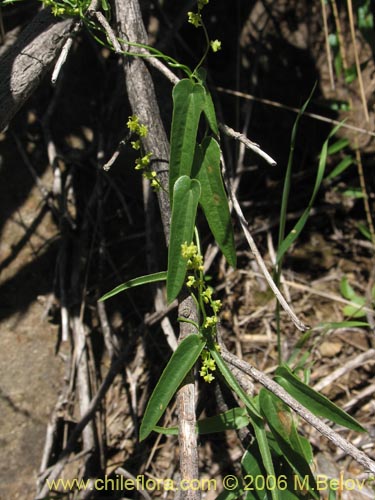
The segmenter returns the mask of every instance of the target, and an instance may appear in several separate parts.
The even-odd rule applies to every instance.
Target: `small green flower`
[[[200,10],[204,9],[202,8],[209,3],[209,0],[198,0],[198,9]]]
[[[146,125],[142,124],[140,124],[138,129],[138,133],[140,137],[146,137],[148,133],[148,129]]]
[[[159,181],[157,179],[153,179],[151,182],[151,187],[155,189],[156,191],[160,189],[161,186],[160,185]]]
[[[192,243],[188,245],[187,242],[186,242],[181,245],[181,252],[182,256],[186,259],[191,259],[197,255],[198,251],[198,250],[197,246],[193,243]]]
[[[218,321],[216,316],[208,316],[206,319],[204,324],[204,328],[209,328],[215,326],[217,324],[217,320]]]
[[[189,13],[188,11],[188,21],[189,23],[194,25],[197,28],[201,26],[202,26],[202,22],[200,13],[195,13],[190,11]]]
[[[127,124],[127,126],[131,132],[138,132],[139,128],[139,118],[135,115],[133,115],[129,117]]]
[[[207,288],[202,294],[203,299],[205,303],[209,303],[211,301],[212,297],[213,290],[212,287],[207,287]]]
[[[137,170],[141,170],[147,168],[150,163],[150,158],[152,155],[151,151],[141,158],[136,159],[136,165],[135,169]]]
[[[210,42],[210,45],[213,52],[219,52],[217,51],[221,50],[221,41],[220,41],[216,39],[216,40]]]
[[[131,141],[131,145],[133,149],[138,150],[140,149],[141,145],[140,140],[134,140],[136,141]]]
[[[211,302],[211,306],[214,313],[217,314],[221,308],[222,307],[222,303],[221,300],[215,300]]]
[[[203,376],[203,378],[206,382],[211,383],[214,379],[215,377],[210,373],[206,374],[208,375]]]
[[[189,275],[191,276],[188,276],[188,278],[186,282],[186,286],[190,288],[195,286],[196,284],[196,280],[194,276],[193,275]]]
[[[202,365],[199,373],[200,375],[206,382],[211,383],[214,379],[215,378],[210,372],[217,370],[216,369],[216,364],[214,360],[211,356],[210,352],[206,351],[202,351],[201,356],[202,361]]]

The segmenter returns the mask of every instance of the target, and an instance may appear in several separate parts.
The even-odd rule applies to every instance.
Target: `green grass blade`
[[[301,118],[312,98],[314,91],[315,93],[316,84],[315,84],[310,94],[300,110],[297,116],[293,126],[291,137],[291,141],[288,160],[284,183],[283,189],[281,209],[280,212],[280,222],[278,242],[278,246],[279,248],[285,236],[285,230],[287,211],[291,182],[292,167],[293,163],[295,146],[297,133],[299,124]]]
[[[144,440],[152,431],[161,417],[173,396],[180,386],[190,369],[193,367],[205,345],[205,341],[195,334],[191,334],[181,342],[171,357],[158,382],[152,394],[147,406],[142,422],[140,430],[140,441]]]
[[[174,185],[179,177],[185,175],[190,176],[191,169],[194,153],[197,133],[200,117],[204,107],[206,98],[203,84],[195,83],[188,79],[183,79],[173,88],[173,111],[170,142],[171,146],[169,174],[169,187],[170,199],[172,203]]]
[[[164,281],[167,279],[167,272],[163,271],[165,272],[160,272],[147,275],[132,279],[116,287],[102,296],[99,300],[100,302],[104,301],[113,296],[123,291],[139,286],[146,284],[155,282]]]
[[[319,323],[317,326],[318,328],[333,329],[351,328],[360,327],[370,327],[369,323],[361,321],[343,321],[341,322],[327,322]]]
[[[317,416],[326,418],[340,425],[358,432],[366,432],[366,430],[353,418],[334,404],[330,400],[299,380],[286,365],[284,365],[277,368],[276,373],[276,381],[294,398]]]
[[[187,260],[182,257],[181,249],[181,245],[185,243],[189,244],[192,242],[195,222],[198,203],[201,191],[199,180],[191,179],[187,176],[182,176],[176,182],[174,188],[174,203],[172,209],[169,250],[168,257],[167,286],[167,299],[169,304],[176,298],[182,287],[185,279],[187,264]]]
[[[192,170],[192,176],[199,180],[201,187],[201,194],[200,203],[212,233],[219,247],[229,263],[232,267],[236,267],[236,254],[233,230],[227,196],[223,184],[220,167],[220,147],[216,140],[210,137],[204,139],[201,145],[197,145]]]
[[[316,179],[311,197],[307,207],[294,227],[279,246],[277,254],[277,262],[279,263],[292,244],[298,237],[306,223],[320,186],[323,179],[327,157],[328,143],[330,138],[335,134],[342,124],[338,124],[331,132],[324,143],[321,151]]]
[[[342,150],[349,145],[349,140],[346,138],[341,138],[342,139],[338,139],[336,142],[329,146],[327,153],[328,155],[332,155]]]
[[[355,163],[355,159],[354,158],[350,156],[346,156],[346,157],[342,159],[339,163],[330,173],[326,178],[326,180],[330,180],[336,177],[346,170],[348,167]]]

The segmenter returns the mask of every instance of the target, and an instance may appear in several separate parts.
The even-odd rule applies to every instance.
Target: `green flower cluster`
[[[150,170],[150,163],[152,154],[153,153],[149,152],[144,155],[136,159],[135,170],[143,170],[142,176],[151,181],[151,186],[156,190],[160,189],[160,184],[158,180],[156,171]],[[147,137],[148,131],[147,126],[139,122],[139,116],[133,115],[128,118],[127,125],[130,132],[138,136],[137,140],[131,141],[131,145],[133,149],[137,150],[141,150],[141,138]]]
[[[198,0],[197,5],[197,12],[195,12],[189,11],[187,14],[188,18],[188,22],[194,26],[194,27],[198,28],[203,26],[204,28],[203,24],[201,12],[203,10],[204,6],[208,4],[210,0]],[[210,46],[213,52],[217,52],[217,51],[221,50],[221,41],[217,40],[210,41]]]
[[[203,266],[203,257],[199,254],[197,246],[192,242],[189,246],[186,242],[181,245],[181,251],[183,258],[187,259],[187,268],[190,270],[203,271],[204,267]]]
[[[187,269],[194,272],[187,275],[186,286],[191,289],[195,289],[197,297],[197,303],[199,304],[201,312],[203,316],[201,327],[204,334],[212,338],[215,338],[218,319],[218,314],[222,305],[221,300],[213,300],[213,288],[205,282],[203,272],[203,258],[199,251],[198,246],[193,243],[189,244],[185,243],[180,246],[183,258],[187,259]],[[206,382],[210,383],[215,377],[210,373],[216,369],[215,363],[208,351],[203,351],[202,355],[202,366],[200,374]],[[206,304],[211,309],[211,313],[207,315]]]
[[[214,379],[215,378],[212,374],[211,372],[216,370],[216,364],[209,351],[203,350],[201,354],[202,365],[199,373],[200,375],[206,382],[211,383]]]
[[[56,16],[68,16],[73,17],[78,16],[82,16],[84,11],[86,11],[89,6],[90,2],[89,0],[58,0],[60,1],[52,0],[42,0],[43,5],[46,7],[51,7],[52,14]]]

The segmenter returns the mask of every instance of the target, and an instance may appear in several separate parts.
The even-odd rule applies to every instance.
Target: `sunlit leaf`
[[[314,477],[309,466],[308,461],[304,455],[304,449],[301,445],[295,425],[293,420],[293,416],[289,408],[279,399],[267,390],[261,389],[259,396],[259,402],[261,411],[269,426],[270,430],[282,452],[284,457],[295,472],[302,478],[309,477],[309,485],[313,490],[316,486]],[[311,495],[318,499],[318,495],[310,490]],[[309,453],[308,459],[311,457]]]
[[[205,345],[205,341],[195,334],[191,334],[182,341],[172,355],[155,388],[148,403],[142,422],[140,430],[140,441],[144,440],[152,431],[163,414],[173,396],[180,386],[190,369],[193,367]]]
[[[236,255],[233,231],[227,196],[223,184],[220,167],[220,147],[214,138],[206,137],[201,145],[197,145],[192,170],[192,176],[199,180],[201,187],[200,205],[201,205],[212,233],[216,241],[231,267],[236,267]]]
[[[248,414],[245,408],[237,407],[217,415],[198,420],[196,426],[199,435],[223,432],[227,430],[235,430],[240,429],[249,425],[250,419]],[[168,428],[156,426],[154,430],[162,434],[171,435],[178,435],[178,427],[168,427]]]
[[[142,285],[161,281],[165,281],[167,277],[167,272],[159,272],[132,279],[116,287],[112,290],[108,292],[101,297],[100,297],[99,301],[104,301],[113,296],[123,291]]]
[[[203,85],[194,82],[189,79],[184,79],[175,85],[173,92],[173,111],[170,144],[171,146],[170,156],[169,179],[169,190],[171,202],[173,200],[174,194],[173,190],[175,183],[179,177],[185,175],[190,176],[191,168],[193,160],[197,133],[200,117],[206,102],[206,94]]]
[[[353,418],[337,406],[327,398],[310,387],[297,378],[285,364],[277,368],[276,373],[277,378],[275,380],[293,397],[313,413],[317,416],[326,418],[338,424],[358,432],[366,432],[364,428]]]
[[[169,250],[168,255],[167,288],[167,299],[169,304],[176,298],[182,287],[185,279],[187,264],[187,260],[182,256],[181,247],[184,243],[190,244],[192,242],[196,215],[197,208],[201,190],[199,181],[195,179],[191,179],[187,176],[182,176],[176,182],[174,188],[174,203],[172,209]]]
[[[211,355],[221,373],[224,377],[229,386],[239,397],[246,406],[259,448],[265,470],[266,470],[268,475],[275,475],[271,454],[268,443],[264,422],[259,412],[259,408],[256,407],[256,398],[250,399],[244,390],[240,386],[220,354],[216,349],[210,349]],[[279,500],[278,492],[275,490],[271,492],[272,500]]]

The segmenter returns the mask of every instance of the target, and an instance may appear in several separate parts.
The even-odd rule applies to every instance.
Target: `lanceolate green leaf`
[[[197,207],[201,191],[199,180],[191,179],[187,176],[182,176],[176,182],[174,188],[174,203],[172,209],[169,250],[168,257],[167,286],[167,297],[168,303],[172,302],[177,296],[183,285],[186,273],[187,265],[187,260],[182,257],[181,249],[181,245],[185,243],[189,244],[192,242],[196,215]]]
[[[229,263],[232,267],[236,267],[236,255],[233,232],[227,196],[223,184],[220,168],[220,147],[214,138],[206,137],[201,145],[197,145],[192,170],[192,176],[198,179],[201,185],[201,194],[200,203],[212,233],[221,250]]]
[[[173,192],[174,185],[178,178],[183,175],[190,176],[191,168],[193,159],[197,133],[200,117],[204,107],[206,98],[203,84],[195,83],[188,79],[183,79],[173,88],[173,112],[170,143],[171,145],[169,175],[169,190],[171,203],[174,195]]]
[[[315,480],[309,466],[308,461],[304,455],[304,450],[299,442],[298,435],[295,428],[292,415],[288,407],[279,399],[267,390],[262,389],[259,394],[259,402],[261,411],[264,417],[267,421],[272,434],[274,437],[286,460],[295,472],[303,479],[309,477],[308,483],[313,491],[315,488]],[[314,498],[318,498],[318,495],[312,491],[309,491]]]
[[[205,88],[205,99],[203,111],[209,125],[213,133],[217,136],[219,132],[216,118],[216,114],[214,106],[211,95],[207,88]]]
[[[275,476],[275,472],[272,460],[270,449],[268,443],[264,422],[260,414],[258,409],[253,402],[246,393],[239,385],[236,379],[226,364],[219,352],[215,349],[210,349],[211,355],[220,371],[231,388],[239,397],[246,406],[259,448],[262,458],[264,467],[268,475]],[[277,490],[271,491],[272,500],[278,500],[279,498]]]
[[[195,334],[191,334],[181,342],[171,357],[158,382],[152,394],[147,406],[142,422],[140,430],[140,441],[144,440],[154,428],[161,417],[173,396],[183,381],[189,370],[193,367],[205,345],[205,341]]]
[[[276,369],[276,381],[293,397],[313,413],[318,416],[326,418],[338,424],[358,432],[366,432],[364,428],[353,418],[334,404],[329,399],[317,392],[297,378],[285,364]]]
[[[118,286],[112,290],[103,295],[98,301],[104,301],[113,296],[123,291],[142,285],[166,280],[167,276],[167,272],[164,271],[156,273],[147,275],[132,279]]]
[[[202,435],[207,434],[223,432],[227,430],[235,430],[240,429],[249,425],[250,419],[248,414],[245,408],[237,407],[217,415],[200,420],[198,420],[196,425],[198,434]],[[170,427],[168,428],[156,426],[154,430],[162,434],[171,435],[178,435],[178,427]]]

